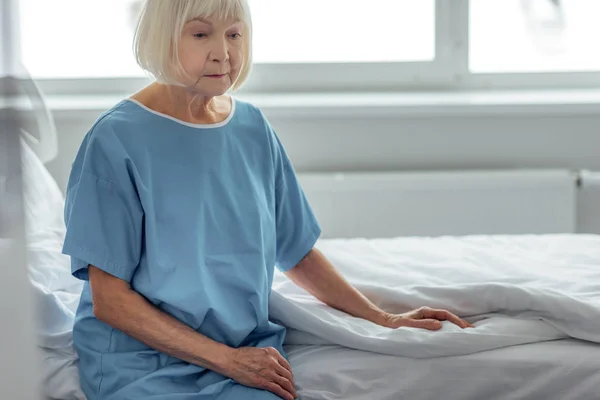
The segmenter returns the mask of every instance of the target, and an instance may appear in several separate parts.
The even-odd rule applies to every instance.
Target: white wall
[[[574,110],[562,112],[556,107],[527,112],[522,109],[488,112],[422,112],[407,112],[402,108],[390,108],[384,113],[355,110],[342,112],[334,107],[328,112],[311,113],[310,109],[297,111],[267,106],[264,110],[284,143],[298,171],[358,171],[505,168],[536,168],[540,167],[600,170],[600,113]],[[49,168],[61,186],[65,187],[70,163],[84,134],[101,110],[75,111],[64,110],[56,112],[61,159],[50,163]],[[582,191],[579,201],[578,232],[600,233],[600,192],[590,191]]]

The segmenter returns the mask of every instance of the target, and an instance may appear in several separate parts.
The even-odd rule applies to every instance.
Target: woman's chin
[[[199,82],[194,88],[195,91],[202,95],[207,96],[214,96],[212,97],[220,96],[228,92],[232,86],[228,78],[223,80],[212,82]]]

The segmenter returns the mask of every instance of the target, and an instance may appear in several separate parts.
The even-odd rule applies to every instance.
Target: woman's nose
[[[212,47],[210,55],[210,60],[213,61],[223,62],[228,60],[228,50],[227,43],[224,41],[216,41]]]

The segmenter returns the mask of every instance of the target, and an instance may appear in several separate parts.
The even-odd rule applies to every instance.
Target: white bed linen
[[[600,380],[600,348],[594,344],[573,340],[556,341],[515,346],[467,355],[428,359],[413,359],[354,350],[336,346],[286,346],[294,373],[300,400],[396,400],[400,399],[421,400],[441,399],[448,400],[539,400],[590,400],[599,398],[598,387]]]
[[[27,252],[28,273],[36,308],[36,332],[37,346],[40,362],[42,393],[46,398],[66,400],[81,400],[85,398],[80,387],[77,366],[78,358],[72,344],[72,330],[75,315],[83,283],[71,276],[69,258],[61,253],[66,229],[63,220],[64,198],[57,184],[38,157],[26,143],[22,141],[22,163],[24,178],[24,203]]]
[[[477,328],[463,330],[448,322],[437,332],[410,328],[388,329],[343,313],[326,306],[292,283],[281,273],[276,273],[270,305],[272,317],[291,328],[285,344],[336,344],[351,348],[413,358],[426,358],[467,354],[520,344],[539,342],[571,337],[600,343],[600,235],[553,235],[531,236],[522,235],[421,238],[323,240],[316,244],[348,280],[384,309],[399,312],[425,305],[437,308],[446,308],[461,316],[469,316]]]

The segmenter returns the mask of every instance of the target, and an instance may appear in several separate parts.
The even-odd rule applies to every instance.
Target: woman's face
[[[204,96],[219,96],[227,92],[239,75],[243,61],[244,40],[242,36],[244,32],[244,23],[236,20],[220,20],[213,18],[190,20],[184,27],[179,46],[179,57],[183,68],[189,77],[183,80],[186,86]]]

